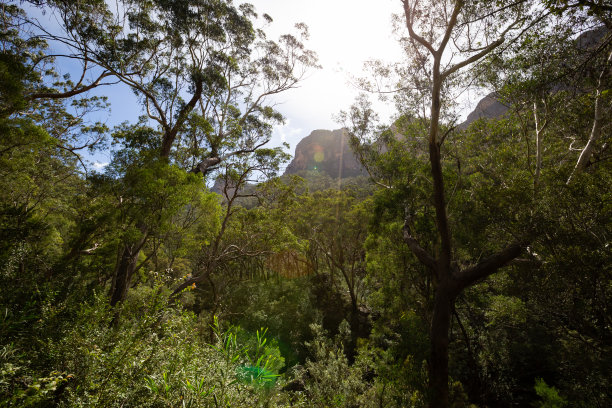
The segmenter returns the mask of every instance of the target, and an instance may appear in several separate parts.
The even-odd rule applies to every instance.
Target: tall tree
[[[481,4],[462,1],[445,2],[429,5],[429,10],[417,1],[403,0],[403,5],[406,25],[412,46],[419,56],[430,55],[425,61],[431,62],[428,78],[430,85],[430,97],[428,145],[433,185],[432,189],[439,248],[435,256],[426,251],[412,233],[409,215],[404,225],[404,240],[415,255],[433,274],[436,284],[430,333],[431,351],[429,370],[430,407],[447,407],[449,403],[448,380],[448,348],[450,323],[455,299],[465,288],[474,285],[507,264],[521,253],[527,242],[516,242],[485,258],[470,265],[453,256],[453,242],[449,223],[442,165],[441,149],[445,135],[440,135],[440,127],[442,103],[441,98],[442,89],[454,73],[478,61],[504,43],[507,36],[524,27],[528,2],[496,4],[492,7]],[[468,56],[458,62],[449,61],[443,68],[443,59],[450,40],[458,47],[457,54]],[[485,37],[479,41],[475,36],[481,31]],[[435,29],[442,22],[442,32]]]
[[[542,16],[533,12],[529,1],[509,2],[432,1],[428,2],[403,0],[403,24],[407,32],[402,41],[410,62],[396,70],[398,81],[390,92],[404,91],[395,99],[400,107],[409,110],[401,112],[410,123],[410,133],[424,131],[431,177],[430,191],[434,212],[435,239],[426,245],[414,231],[414,209],[407,207],[403,231],[404,241],[432,276],[434,287],[430,332],[430,355],[428,363],[429,381],[429,407],[449,407],[449,331],[455,300],[460,293],[494,273],[520,255],[527,243],[527,237],[507,238],[512,242],[505,246],[498,243],[496,251],[481,259],[466,259],[464,251],[454,247],[456,240],[453,236],[448,212],[449,204],[445,191],[444,140],[454,137],[451,112],[453,103],[450,96],[461,70],[477,63],[509,41],[513,41]],[[348,117],[353,123],[353,135],[356,140],[371,131],[371,107],[361,102],[361,107],[355,106]],[[396,125],[394,131],[401,134],[400,126]],[[385,72],[374,64],[374,71]]]
[[[257,16],[252,6],[246,3],[236,7],[231,0],[152,1],[134,0],[67,2],[59,0],[45,3],[61,23],[60,31],[33,19],[27,22],[39,32],[38,36],[64,52],[47,56],[79,61],[82,69],[79,81],[70,89],[64,90],[50,88],[31,93],[30,99],[56,99],[74,96],[98,87],[119,81],[130,87],[138,97],[148,120],[158,126],[148,133],[148,144],[139,146],[157,153],[148,155],[149,160],[173,160],[195,172],[208,175],[222,162],[232,157],[253,155],[270,140],[273,124],[284,121],[282,115],[273,108],[272,96],[294,87],[308,68],[316,66],[316,56],[304,47],[302,41],[308,34],[305,25],[297,25],[299,36],[283,35],[278,43],[267,39],[263,31],[254,27],[253,21]],[[125,298],[141,250],[147,241],[149,226],[142,222],[137,228],[141,231],[123,244],[117,262],[110,304],[115,305]],[[131,148],[138,143],[138,137],[130,137]],[[266,21],[271,22],[270,16],[264,15]]]

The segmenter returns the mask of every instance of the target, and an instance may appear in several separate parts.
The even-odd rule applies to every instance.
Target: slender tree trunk
[[[358,312],[358,304],[354,288],[353,286],[349,286],[349,293],[351,301],[351,305],[353,314],[357,314]]]
[[[582,150],[576,165],[566,183],[569,184],[574,175],[582,171],[586,168],[594,149],[596,142],[600,136],[603,123],[602,93],[604,86],[604,81],[609,74],[610,69],[610,65],[612,62],[612,52],[611,52],[601,73],[598,80],[598,85],[596,91],[594,119],[592,129],[587,144]]]
[[[351,270],[351,276],[349,276],[349,272],[347,272],[345,267],[341,264],[337,264],[330,256],[331,265],[332,267],[335,266],[340,270],[342,274],[348,289],[351,302],[351,306],[353,314],[356,314],[358,310],[357,296],[355,292],[355,274],[354,270]]]
[[[447,215],[439,137],[439,125],[441,106],[441,92],[442,80],[440,74],[440,55],[434,57],[431,112],[431,119],[429,133],[429,148],[430,162],[433,181],[433,198],[436,215],[436,221],[440,242],[440,248],[434,272],[437,276],[438,284],[435,291],[433,316],[430,328],[430,358],[428,372],[429,376],[430,408],[448,408],[449,400],[448,378],[449,380],[448,363],[449,330],[454,301],[454,297],[451,293],[449,282],[451,278],[451,241]]]
[[[449,406],[449,371],[448,367],[449,363],[448,351],[449,343],[449,332],[452,312],[454,304],[454,295],[444,284],[437,288],[434,301],[434,310],[431,324],[430,343],[431,348],[429,366],[429,408],[445,408]]]
[[[137,260],[138,262],[139,251],[132,252],[130,245],[124,245],[121,256],[115,270],[115,274],[110,294],[111,298],[110,303],[112,307],[125,300],[129,286],[130,286],[132,276],[136,268]]]
[[[546,119],[542,122],[541,118],[538,114],[538,110],[537,101],[534,101],[533,107],[534,119],[535,123],[536,143],[536,165],[534,177],[534,194],[536,193],[540,183],[540,178],[542,167],[543,145],[543,136],[544,130],[548,124]]]
[[[434,69],[432,89],[431,117],[429,135],[429,148],[430,162],[433,181],[433,195],[437,227],[440,240],[441,250],[438,258],[439,272],[446,272],[450,270],[451,254],[451,243],[446,206],[444,186],[439,137],[439,126],[441,106],[441,94],[442,80],[439,73],[440,69],[440,58],[436,57],[434,61]]]

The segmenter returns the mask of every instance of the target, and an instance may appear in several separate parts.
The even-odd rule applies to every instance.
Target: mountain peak
[[[304,138],[297,144],[294,158],[285,170],[285,174],[298,174],[310,171],[318,171],[323,172],[334,178],[340,178],[353,177],[361,175],[365,175],[365,171],[355,157],[350,147],[348,135],[346,129],[337,129],[332,131],[323,129],[318,129],[311,132],[308,136]]]

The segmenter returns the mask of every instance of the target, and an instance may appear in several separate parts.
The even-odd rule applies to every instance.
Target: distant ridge
[[[509,109],[509,107],[501,102],[497,93],[494,92],[489,94],[480,100],[475,108],[467,117],[465,121],[458,125],[458,130],[464,130],[472,123],[482,118],[489,119],[497,118],[505,114]]]
[[[327,130],[318,129],[313,131],[297,144],[294,157],[284,172],[285,175],[293,174],[302,175],[312,171],[324,173],[333,178],[347,178],[367,175],[367,173],[350,148],[349,139],[346,129]],[[476,107],[458,127],[461,130],[466,128],[473,122],[482,118],[493,119],[501,116],[507,112],[509,108],[500,102],[497,94],[491,93],[480,100]]]
[[[366,175],[365,171],[354,155],[350,147],[347,133],[345,129],[327,130],[319,129],[312,132],[297,144],[294,157],[290,164],[287,167],[284,174],[301,174],[307,172],[317,171],[325,173],[333,178],[346,178]]]

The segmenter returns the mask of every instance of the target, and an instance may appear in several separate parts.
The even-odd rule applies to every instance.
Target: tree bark
[[[168,158],[175,139],[186,120],[200,98],[203,91],[203,80],[199,78],[195,80],[195,89],[191,99],[178,113],[176,121],[172,129],[168,124],[163,126],[168,129],[165,133],[163,138],[160,153],[161,158]]]
[[[582,150],[576,165],[566,183],[569,184],[574,176],[585,169],[592,155],[596,142],[600,137],[603,124],[602,94],[604,86],[604,81],[609,74],[610,69],[610,65],[612,61],[612,52],[611,52],[599,77],[596,92],[593,126],[587,144]]]
[[[130,286],[132,276],[135,270],[139,252],[132,253],[129,245],[124,245],[121,256],[115,270],[115,275],[113,281],[113,285],[111,289],[111,298],[110,303],[112,307],[125,300],[129,286]]]
[[[437,260],[438,266],[438,271],[441,278],[450,271],[451,253],[451,241],[446,206],[443,175],[441,161],[440,145],[438,141],[440,111],[441,107],[440,99],[441,85],[441,77],[435,73],[435,70],[440,68],[440,62],[437,57],[434,63],[434,77],[432,93],[431,118],[429,137],[429,152],[431,169],[433,181],[433,195],[436,218],[436,223],[440,240],[441,250]]]
[[[449,376],[448,366],[449,360],[448,354],[449,338],[449,333],[451,318],[455,297],[452,290],[446,284],[438,287],[435,294],[433,315],[430,330],[430,357],[428,375],[429,373],[429,408],[445,408],[449,406],[449,386],[448,388]]]
[[[441,93],[442,79],[440,75],[440,52],[434,56],[431,113],[431,117],[429,133],[429,154],[433,183],[433,198],[436,216],[436,222],[441,249],[436,260],[435,274],[438,280],[434,300],[434,307],[430,330],[430,337],[429,386],[430,408],[445,408],[449,406],[449,393],[448,350],[451,315],[454,304],[454,298],[450,286],[452,277],[451,272],[451,258],[452,254],[451,239],[445,199],[443,174],[441,160],[440,144],[438,140],[441,105]]]
[[[538,114],[538,108],[537,101],[534,101],[533,106],[534,119],[535,123],[536,143],[536,165],[534,179],[534,195],[537,191],[540,183],[540,178],[542,167],[543,145],[543,132],[547,125],[546,117],[543,122]]]
[[[147,230],[141,227],[142,237],[135,243],[130,244],[124,243],[115,269],[112,286],[111,285],[110,296],[111,298],[110,303],[112,307],[125,300],[131,281],[133,275],[136,270],[140,252],[145,243],[148,236]]]

